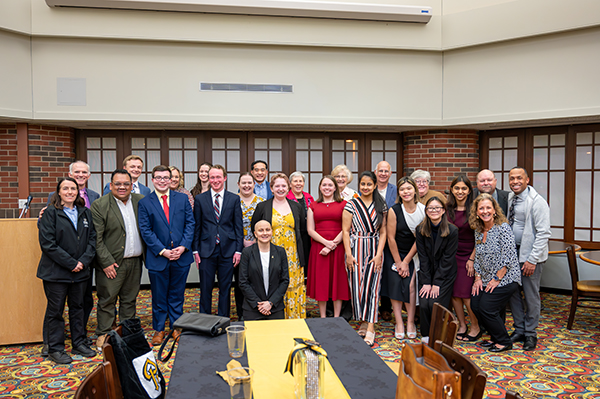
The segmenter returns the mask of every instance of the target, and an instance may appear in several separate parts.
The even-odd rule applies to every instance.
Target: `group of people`
[[[42,279],[48,303],[44,321],[44,354],[59,364],[73,360],[65,351],[63,309],[68,300],[73,352],[85,356],[96,356],[85,330],[92,307],[92,272],[96,271],[98,328],[96,346],[100,349],[118,316],[122,320],[135,317],[142,265],[147,268],[152,290],[152,345],[160,345],[164,339],[167,319],[173,324],[183,313],[185,287],[191,263],[197,263],[200,280],[200,312],[211,313],[213,285],[217,276],[219,290],[218,315],[230,316],[230,292],[233,285],[239,319],[306,318],[306,296],[317,300],[321,317],[328,315],[327,302],[332,302],[333,316],[340,316],[343,306],[351,306],[353,318],[361,322],[358,332],[368,345],[374,345],[378,316],[392,310],[396,318],[395,337],[417,338],[415,315],[419,305],[421,335],[427,340],[433,302],[454,308],[460,321],[459,340],[477,341],[485,328],[491,335],[490,351],[511,350],[513,342],[523,341],[525,350],[535,349],[540,306],[539,284],[550,234],[547,202],[530,185],[526,170],[517,166],[509,172],[510,193],[497,189],[493,172],[484,169],[477,176],[477,188],[462,174],[452,181],[448,196],[429,189],[430,174],[421,170],[400,179],[397,185],[390,183],[391,166],[384,160],[374,170],[359,174],[358,193],[348,186],[354,176],[345,165],[338,165],[318,183],[317,200],[304,190],[305,178],[301,172],[269,175],[267,162],[260,160],[253,162],[249,171],[238,178],[238,194],[225,190],[227,171],[221,165],[201,164],[196,185],[189,191],[184,188],[181,170],[160,164],[152,169],[153,192],[139,181],[144,161],[134,154],[125,159],[122,168],[114,171],[102,197],[85,186],[90,175],[88,165],[80,160],[71,164],[68,177],[60,179],[38,219],[42,252],[37,275]],[[516,327],[510,338],[504,326],[504,308],[510,302]],[[402,315],[403,306],[408,313],[405,331]],[[470,331],[467,326],[463,306],[470,318]]]

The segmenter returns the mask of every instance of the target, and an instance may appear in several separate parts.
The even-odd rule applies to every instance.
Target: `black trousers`
[[[275,312],[270,315],[266,316],[262,314],[257,310],[252,310],[250,311],[246,309],[244,312],[244,320],[246,321],[259,320],[266,320],[283,319],[285,318],[284,314],[284,310],[282,310]]]
[[[84,324],[84,330],[86,330],[90,314],[94,306],[93,293],[93,280],[94,272],[95,268],[91,268],[89,279],[87,280],[83,300]]]
[[[422,337],[428,337],[429,335],[433,307],[434,303],[438,303],[449,310],[453,291],[454,280],[451,280],[440,287],[438,298],[427,298],[419,297],[420,321],[420,329]],[[419,284],[419,292],[423,285]]]
[[[43,281],[44,290],[47,300],[47,306],[44,319],[43,330],[43,335],[47,341],[50,353],[60,351],[64,351],[65,347],[64,341],[65,339],[63,314],[66,301],[69,307],[69,318],[71,337],[73,348],[85,343],[86,336],[84,324],[84,317],[83,302],[87,281],[76,283],[62,283]]]
[[[244,310],[243,311],[244,296],[242,291],[239,286],[239,268],[240,270],[239,264],[233,269],[234,279],[233,286],[234,290],[234,294],[236,306],[236,312],[239,320],[243,320],[243,316]]]
[[[477,296],[472,296],[471,301],[471,307],[479,322],[489,333],[492,341],[504,346],[512,343],[505,326],[503,318],[503,314],[505,314],[505,308],[514,292],[519,288],[518,283],[514,282],[502,287],[496,287],[491,294],[481,290]]]

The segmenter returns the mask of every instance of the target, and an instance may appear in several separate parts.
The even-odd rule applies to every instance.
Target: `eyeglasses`
[[[415,182],[417,185],[423,185],[428,184],[428,181],[425,179],[416,179]]]
[[[444,209],[443,207],[439,206],[435,206],[431,207],[427,207],[426,210],[430,212],[438,212]]]
[[[157,176],[153,177],[153,180],[160,181],[170,181],[171,179],[171,177],[167,176]]]
[[[127,188],[131,186],[131,183],[127,182],[123,183],[112,183],[112,185],[118,188],[123,187]]]
[[[346,175],[342,175],[340,174],[333,177],[336,179],[346,180],[347,178],[347,176]]]

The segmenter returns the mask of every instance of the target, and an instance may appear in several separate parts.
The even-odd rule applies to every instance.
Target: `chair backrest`
[[[459,324],[455,316],[446,308],[438,303],[434,303],[433,308],[429,334],[429,341],[428,345],[433,348],[434,348],[435,341],[439,340],[451,347],[454,345]]]
[[[102,346],[103,360],[111,364],[112,368],[111,372],[114,388],[115,399],[121,399],[124,397],[123,395],[120,378],[118,372],[116,359],[113,350],[112,346],[110,343],[110,335]],[[121,335],[120,325],[116,331]]]
[[[505,399],[523,399],[523,397],[518,393],[510,391],[507,391],[506,394]]]
[[[115,399],[114,386],[112,375],[112,368],[110,362],[103,362],[85,378],[77,390],[74,396],[75,399]]]
[[[566,251],[569,269],[571,278],[573,294],[577,294],[577,283],[579,280],[578,270],[577,263],[576,255],[574,247],[571,245],[567,247]]]
[[[481,370],[469,357],[462,354],[450,346],[438,340],[435,343],[434,349],[442,354],[452,368],[461,374],[461,399],[481,399],[484,394],[487,378],[486,373]]]

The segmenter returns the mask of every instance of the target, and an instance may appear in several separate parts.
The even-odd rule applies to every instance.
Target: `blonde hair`
[[[347,184],[349,184],[353,179],[352,173],[346,165],[342,164],[338,165],[332,170],[331,175],[334,177],[340,173],[341,172],[342,172],[346,175],[347,179]]]
[[[494,223],[496,225],[500,225],[508,222],[502,210],[497,202],[492,195],[486,193],[482,193],[472,202],[469,217],[469,224],[472,229],[478,232],[483,232],[484,226],[483,221],[479,218],[477,214],[477,210],[479,203],[485,200],[490,200],[495,210]]]

